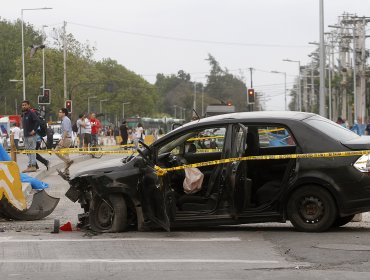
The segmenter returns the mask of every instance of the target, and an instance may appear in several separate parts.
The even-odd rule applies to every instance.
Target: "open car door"
[[[145,173],[141,185],[142,202],[142,206],[144,213],[145,217],[149,218],[153,222],[163,228],[167,231],[170,231],[170,227],[171,223],[174,219],[176,214],[176,204],[174,194],[170,187],[168,173],[162,176],[158,176],[151,160],[145,159],[143,160],[146,161]]]
[[[236,216],[240,213],[246,208],[250,206],[251,196],[252,183],[250,179],[248,179],[247,172],[247,161],[236,161],[231,164],[231,174],[230,178],[231,184],[231,193],[233,209],[233,215]],[[245,151],[246,151],[247,146],[248,128],[243,125],[239,123],[233,130],[232,157],[241,157],[246,155]]]

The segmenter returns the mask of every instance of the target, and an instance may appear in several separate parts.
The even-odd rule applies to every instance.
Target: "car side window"
[[[192,144],[190,148],[194,150],[195,148],[196,153],[202,153],[222,151],[223,150],[225,133],[226,133],[226,128],[224,127],[217,127],[213,128],[208,128],[197,132],[196,136],[192,137],[191,138],[187,140],[187,145]]]
[[[287,129],[281,126],[262,126],[264,127],[259,126],[258,129],[259,139],[259,143],[261,148],[276,147],[297,146],[293,137]]]

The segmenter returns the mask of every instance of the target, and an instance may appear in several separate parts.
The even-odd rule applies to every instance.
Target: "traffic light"
[[[68,113],[72,113],[72,100],[66,100],[65,103],[65,107],[68,111]]]
[[[50,89],[44,89],[42,92],[42,94],[38,96],[38,104],[42,105],[46,105],[50,104],[50,101],[51,93]]]
[[[227,104],[227,106],[232,106],[232,102],[230,101],[228,101]]]
[[[255,93],[254,89],[250,88],[249,90],[248,88],[248,104],[254,104],[255,102]]]

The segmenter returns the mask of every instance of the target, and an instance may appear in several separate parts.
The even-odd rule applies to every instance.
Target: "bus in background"
[[[208,105],[206,109],[205,117],[215,116],[216,115],[232,113],[236,112],[236,110],[234,105],[228,105],[218,104],[216,105]]]

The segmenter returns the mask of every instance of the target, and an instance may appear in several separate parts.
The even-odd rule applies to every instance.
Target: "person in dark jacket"
[[[30,103],[28,100],[22,101],[22,119],[24,138],[25,150],[36,150],[36,145],[37,139],[36,132],[39,126],[39,119],[35,112],[34,113],[31,109]],[[31,153],[27,155],[29,160],[28,163],[28,167],[22,171],[23,173],[32,172],[36,172],[36,154]]]
[[[123,145],[127,145],[128,139],[128,131],[126,123],[127,122],[123,120],[121,125],[119,129],[120,131],[120,135],[122,139],[121,143],[119,144]]]

